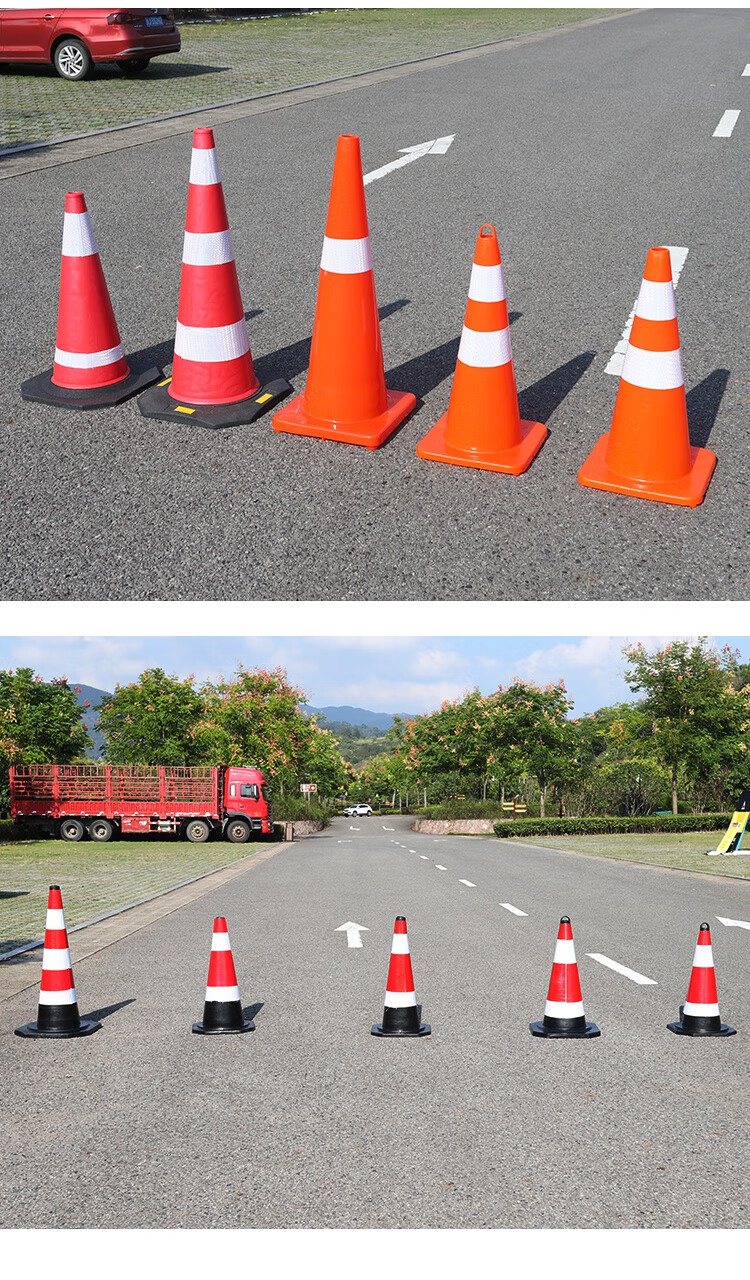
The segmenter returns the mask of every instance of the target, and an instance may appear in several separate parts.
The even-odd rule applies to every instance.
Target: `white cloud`
[[[452,672],[465,671],[468,665],[468,660],[454,650],[434,647],[435,648],[420,648],[413,657],[409,668],[410,674],[416,677],[434,678],[447,675]]]

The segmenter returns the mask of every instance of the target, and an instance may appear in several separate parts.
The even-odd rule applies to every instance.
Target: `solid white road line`
[[[717,917],[715,918],[726,926],[732,927],[732,926],[750,930],[750,922],[741,921],[728,918]]]
[[[658,985],[655,980],[649,978],[599,953],[585,953],[588,957],[628,978],[639,985]]]
[[[477,887],[474,883],[464,879],[461,879],[459,882],[467,887]]]
[[[528,913],[521,910],[509,903],[500,903],[501,906],[510,912],[517,916],[522,917],[528,916]]]
[[[439,864],[435,864],[436,868],[437,869],[441,871],[446,871],[447,869],[446,867]]]
[[[620,339],[604,372],[619,377],[622,371],[624,359],[633,322],[637,303],[636,299]],[[673,284],[676,288],[683,267],[689,251],[687,247],[668,246],[672,266]]]
[[[730,137],[740,114],[740,110],[726,110],[712,136],[715,137]]]

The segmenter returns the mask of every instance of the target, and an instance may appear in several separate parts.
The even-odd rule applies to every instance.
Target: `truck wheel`
[[[92,67],[92,58],[85,44],[79,39],[72,37],[64,37],[55,49],[53,60],[56,71],[63,79],[78,81],[88,77]]]
[[[229,841],[233,843],[243,843],[248,841],[251,834],[251,830],[248,824],[242,819],[236,819],[229,822],[226,828],[226,836]]]
[[[106,842],[112,839],[114,829],[112,823],[104,818],[97,818],[88,824],[88,833],[91,839],[97,842]]]
[[[85,833],[85,829],[83,823],[79,820],[75,818],[65,818],[60,823],[59,832],[62,839],[69,842],[77,842],[83,840]]]
[[[186,825],[185,830],[185,835],[188,841],[195,843],[202,843],[208,841],[210,834],[210,827],[207,821],[203,819],[190,820]]]

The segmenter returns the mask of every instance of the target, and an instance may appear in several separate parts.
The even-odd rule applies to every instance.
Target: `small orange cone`
[[[610,432],[600,437],[577,476],[583,486],[684,506],[698,506],[704,497],[717,460],[710,450],[690,446],[684,383],[669,250],[665,247],[650,248],[623,365]]]
[[[479,229],[474,256],[466,313],[448,410],[417,445],[416,454],[424,459],[518,475],[527,469],[549,434],[544,424],[521,420],[511,352],[508,315],[501,258],[494,225],[486,224]]]
[[[355,135],[341,135],[338,140],[321,264],[307,385],[305,391],[278,411],[272,420],[275,431],[346,442],[376,450],[416,406],[415,395],[386,389],[364,190],[359,138]]]

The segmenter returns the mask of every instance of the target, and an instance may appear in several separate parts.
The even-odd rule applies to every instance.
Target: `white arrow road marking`
[[[362,948],[363,944],[360,935],[361,931],[369,931],[368,927],[359,925],[350,921],[336,928],[334,931],[345,931],[347,935],[347,943],[349,948]]]
[[[590,958],[628,978],[639,985],[658,985],[656,981],[645,976],[601,954],[595,953],[584,953]]]
[[[461,879],[459,882],[467,887],[477,887],[474,883],[464,879]]]
[[[622,371],[629,336],[632,328],[637,303],[636,299],[627,321],[621,337],[607,366],[605,372],[619,377]],[[672,266],[673,284],[676,288],[683,267],[689,251],[686,247],[668,246]]]
[[[745,65],[745,67],[742,73],[743,76],[750,76],[750,63]]]
[[[521,910],[509,903],[500,903],[501,906],[507,910],[515,915],[520,917],[525,916],[529,914]]]
[[[449,135],[445,137],[408,147],[400,149],[401,157],[364,176],[364,186],[428,154],[441,155],[446,153],[454,139],[455,135]]]
[[[436,868],[437,869],[441,871],[446,871],[447,869],[446,867],[439,864],[435,864]]]
[[[712,136],[715,137],[730,137],[737,122],[740,112],[739,110],[725,110],[717,127]]]
[[[738,927],[750,930],[750,922],[743,921],[719,917],[717,915],[716,919],[726,926],[733,927]]]
[[[352,843],[353,841],[349,839],[341,839],[337,840],[337,843]]]
[[[357,831],[361,830],[360,828],[352,826],[351,825],[349,829],[352,831]]]
[[[392,831],[396,830],[394,828],[390,828],[383,825],[382,829],[385,831]]]

